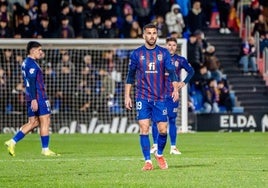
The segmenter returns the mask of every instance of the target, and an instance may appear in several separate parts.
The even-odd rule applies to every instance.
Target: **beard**
[[[145,42],[148,44],[148,45],[153,47],[156,43],[156,39],[150,39]]]

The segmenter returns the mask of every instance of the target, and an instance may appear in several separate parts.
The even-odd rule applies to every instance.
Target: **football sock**
[[[20,140],[24,138],[25,134],[21,131],[17,132],[17,134],[13,137],[12,141],[13,139],[14,143],[16,143],[20,141]]]
[[[169,130],[170,142],[172,146],[175,146],[176,145],[177,131],[176,122],[176,118],[170,118],[169,121]]]
[[[47,149],[49,144],[49,135],[45,135],[47,136],[41,136],[41,141],[42,147],[43,149]]]
[[[162,154],[163,156],[163,151],[165,147],[167,139],[167,134],[161,134],[161,132],[158,136],[158,147],[157,154],[161,156]]]
[[[140,135],[140,144],[143,154],[145,161],[152,159],[150,157],[150,144],[149,135]]]
[[[156,122],[153,122],[152,127],[152,133],[153,143],[156,144],[157,144],[158,131],[157,124]]]

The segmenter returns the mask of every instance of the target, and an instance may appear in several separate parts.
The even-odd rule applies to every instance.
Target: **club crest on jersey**
[[[30,74],[33,74],[35,70],[34,68],[31,68],[29,71]]]
[[[179,62],[176,60],[174,64],[175,67],[178,67],[179,66]]]
[[[163,55],[162,54],[158,54],[157,57],[158,61],[162,61],[163,59]]]

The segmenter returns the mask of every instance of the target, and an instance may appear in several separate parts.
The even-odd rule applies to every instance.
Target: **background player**
[[[42,150],[41,154],[48,156],[53,156],[58,155],[49,149],[49,137],[50,115],[50,104],[47,96],[45,92],[43,77],[42,71],[36,60],[41,59],[44,55],[42,49],[41,44],[35,41],[29,41],[26,48],[27,54],[27,58],[23,61],[21,69],[24,82],[27,105],[28,122],[21,127],[19,132],[11,139],[5,142],[10,155],[15,157],[15,147],[16,143],[23,139],[25,135],[35,128],[40,124],[40,133],[42,146]]]
[[[149,135],[150,119],[156,122],[159,133],[157,141],[158,143],[158,149],[155,155],[158,165],[162,169],[167,169],[168,167],[167,163],[163,155],[163,151],[165,147],[167,139],[167,110],[164,103],[165,97],[165,71],[169,73],[170,80],[174,88],[171,96],[174,101],[178,100],[178,79],[176,75],[174,67],[171,63],[171,56],[167,49],[156,45],[157,35],[157,27],[153,24],[144,25],[143,32],[143,37],[145,41],[145,44],[133,51],[130,57],[129,69],[125,86],[125,107],[130,110],[132,107],[132,101],[130,96],[131,92],[131,88],[135,81],[135,74],[137,79],[136,88],[136,103],[137,117],[140,128],[140,144],[145,161],[145,164],[142,170],[152,170],[153,168],[152,162],[150,156],[150,144]]]
[[[181,154],[181,152],[177,149],[176,144],[177,132],[176,119],[179,105],[178,101],[174,102],[172,99],[172,93],[173,89],[172,86],[170,78],[166,79],[166,103],[168,115],[169,128],[170,144],[171,142],[170,154]],[[177,48],[177,39],[175,38],[167,38],[166,41],[166,46],[171,55],[172,64],[175,66],[176,73],[178,77],[179,78],[180,78],[181,70],[185,69],[188,74],[184,80],[179,82],[178,85],[179,89],[180,89],[186,85],[190,80],[194,74],[194,69],[193,69],[185,58],[176,54]],[[158,133],[157,126],[155,122],[154,121],[152,127],[152,131],[153,141],[154,143],[150,151],[150,153],[155,153],[157,150],[157,141]]]

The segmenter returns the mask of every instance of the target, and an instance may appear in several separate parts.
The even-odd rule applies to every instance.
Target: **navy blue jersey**
[[[35,99],[40,100],[47,100],[48,98],[45,92],[45,88],[44,83],[42,71],[41,69],[35,60],[29,57],[28,57],[23,61],[22,65],[21,70],[22,68],[22,72],[24,83],[24,85],[26,89],[25,93],[26,97],[26,101],[31,101]]]
[[[165,48],[161,47],[157,45],[154,49],[148,49],[143,45],[132,52],[130,58],[129,69],[136,71],[136,81],[137,79],[136,88],[136,98],[139,99],[153,100],[154,101],[160,100],[164,100],[165,96],[165,70],[174,70],[174,67],[171,62],[171,57],[169,51]]]
[[[188,74],[184,81],[186,85],[187,84],[194,74],[194,70],[185,58],[176,54],[174,54],[171,58],[172,63],[175,67],[175,71],[180,81],[180,76],[182,68],[183,69],[185,69]],[[166,88],[166,95],[171,97],[173,89],[172,83],[169,77],[167,77]]]

